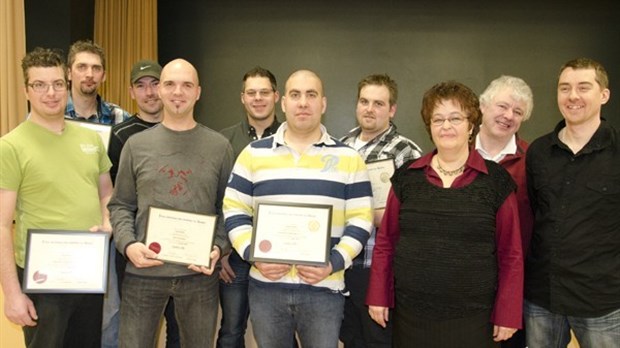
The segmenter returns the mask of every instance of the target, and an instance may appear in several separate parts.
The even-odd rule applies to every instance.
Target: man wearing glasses
[[[65,122],[64,115],[67,99],[66,67],[62,55],[49,49],[36,48],[23,59],[22,66],[26,86],[25,92],[30,103],[30,113],[28,119],[0,139],[0,266],[0,283],[5,296],[5,315],[12,322],[23,327],[26,347],[99,347],[101,343],[101,330],[103,294],[61,294],[51,293],[23,294],[20,284],[24,270],[27,229],[83,230],[112,232],[106,205],[112,194],[112,185],[109,173],[111,165],[101,139],[97,133]],[[15,234],[12,225],[15,217]]]
[[[224,136],[228,138],[232,145],[235,157],[251,142],[274,134],[280,125],[275,115],[275,106],[279,99],[276,78],[270,71],[261,67],[255,67],[246,73],[243,78],[241,96],[241,102],[244,106],[246,114],[242,121],[221,131]],[[217,341],[217,347],[244,347],[244,336],[246,331],[249,312],[248,297],[248,276],[251,264],[244,262],[234,249],[230,254],[221,257],[222,268],[220,272],[220,301],[222,309],[222,319]]]
[[[275,133],[280,124],[275,115],[275,106],[279,99],[279,94],[277,90],[277,84],[275,76],[268,70],[261,67],[255,67],[246,73],[243,78],[241,96],[241,102],[244,106],[246,114],[242,121],[230,127],[221,130],[222,134],[227,137],[230,141],[236,157],[251,141],[266,137]]]

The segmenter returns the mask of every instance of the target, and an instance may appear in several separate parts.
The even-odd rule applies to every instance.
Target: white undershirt
[[[369,141],[362,141],[359,136],[355,138],[355,142],[352,145],[353,148],[357,151],[358,151],[364,146],[369,143],[367,142]]]
[[[480,140],[480,134],[476,138],[475,148],[484,159],[493,161],[497,163],[504,159],[506,155],[512,155],[516,154],[517,149],[516,140],[516,136],[513,134],[511,138],[503,149],[496,155],[492,157],[483,149]]]

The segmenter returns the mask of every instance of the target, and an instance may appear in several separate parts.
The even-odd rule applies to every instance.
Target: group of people
[[[241,122],[217,132],[197,122],[193,110],[202,93],[198,73],[190,62],[178,58],[161,67],[156,61],[141,60],[132,67],[129,92],[140,110],[134,116],[98,96],[97,89],[105,79],[105,55],[100,45],[81,40],[70,47],[67,66],[57,50],[36,48],[21,61],[30,111],[26,121],[0,139],[0,283],[5,296],[5,316],[22,327],[27,347],[155,347],[160,319],[165,316],[168,347],[244,347],[248,319],[259,347],[337,347],[340,340],[346,348],[390,347],[566,347],[572,329],[581,347],[620,347],[620,133],[601,116],[601,108],[609,99],[608,76],[600,62],[584,58],[571,60],[559,69],[557,100],[563,119],[552,132],[528,144],[518,136],[519,126],[533,114],[533,93],[522,79],[506,75],[493,80],[479,97],[467,86],[455,81],[440,82],[428,89],[422,99],[421,118],[436,149],[425,153],[411,140],[398,133],[395,121],[399,87],[389,75],[373,74],[363,78],[357,88],[356,127],[340,139],[332,136],[321,122],[328,105],[321,79],[314,71],[298,70],[289,75],[281,96],[273,73],[258,66],[243,75],[240,97],[245,113]],[[26,238],[28,229],[91,230],[113,234],[107,294],[25,294],[21,287],[24,270]],[[331,206],[327,261],[321,265],[252,258],[258,206],[264,203]],[[144,240],[150,207],[217,216],[210,266],[162,262]],[[382,160],[394,169],[387,198],[383,203],[372,196],[377,187],[366,168]],[[113,125],[108,150],[98,135],[65,119]],[[279,102],[285,119],[277,120],[276,109]],[[218,333],[219,308],[222,316]]]

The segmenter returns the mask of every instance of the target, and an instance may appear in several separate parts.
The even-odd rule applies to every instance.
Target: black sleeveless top
[[[491,161],[485,161],[489,174],[480,173],[469,185],[459,188],[442,188],[428,182],[423,169],[405,169],[397,172],[392,179],[393,189],[401,204],[399,217],[400,235],[394,260],[396,300],[410,302],[405,308],[412,308],[415,315],[439,320],[463,317],[492,308],[497,285],[497,266],[495,236],[496,228],[496,213],[507,197],[516,187],[511,177],[501,166]]]

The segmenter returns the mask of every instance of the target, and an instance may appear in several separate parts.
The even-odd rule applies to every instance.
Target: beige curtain
[[[24,83],[21,66],[21,61],[25,54],[25,23],[24,0],[0,0],[0,135],[6,134],[24,120],[27,113],[27,101],[24,92]]]
[[[24,92],[24,83],[21,66],[21,61],[25,54],[25,13],[23,0],[0,0],[0,136],[6,134],[24,120],[27,112],[27,102]],[[8,321],[4,314],[4,294],[0,290],[0,347],[24,347],[23,334],[20,327]]]
[[[130,97],[128,89],[130,82],[130,71],[133,64],[137,61],[143,59],[157,60],[157,0],[95,0],[94,41],[102,46],[106,52],[106,81],[99,90],[104,99],[117,104],[132,114],[136,112],[137,108]]]

